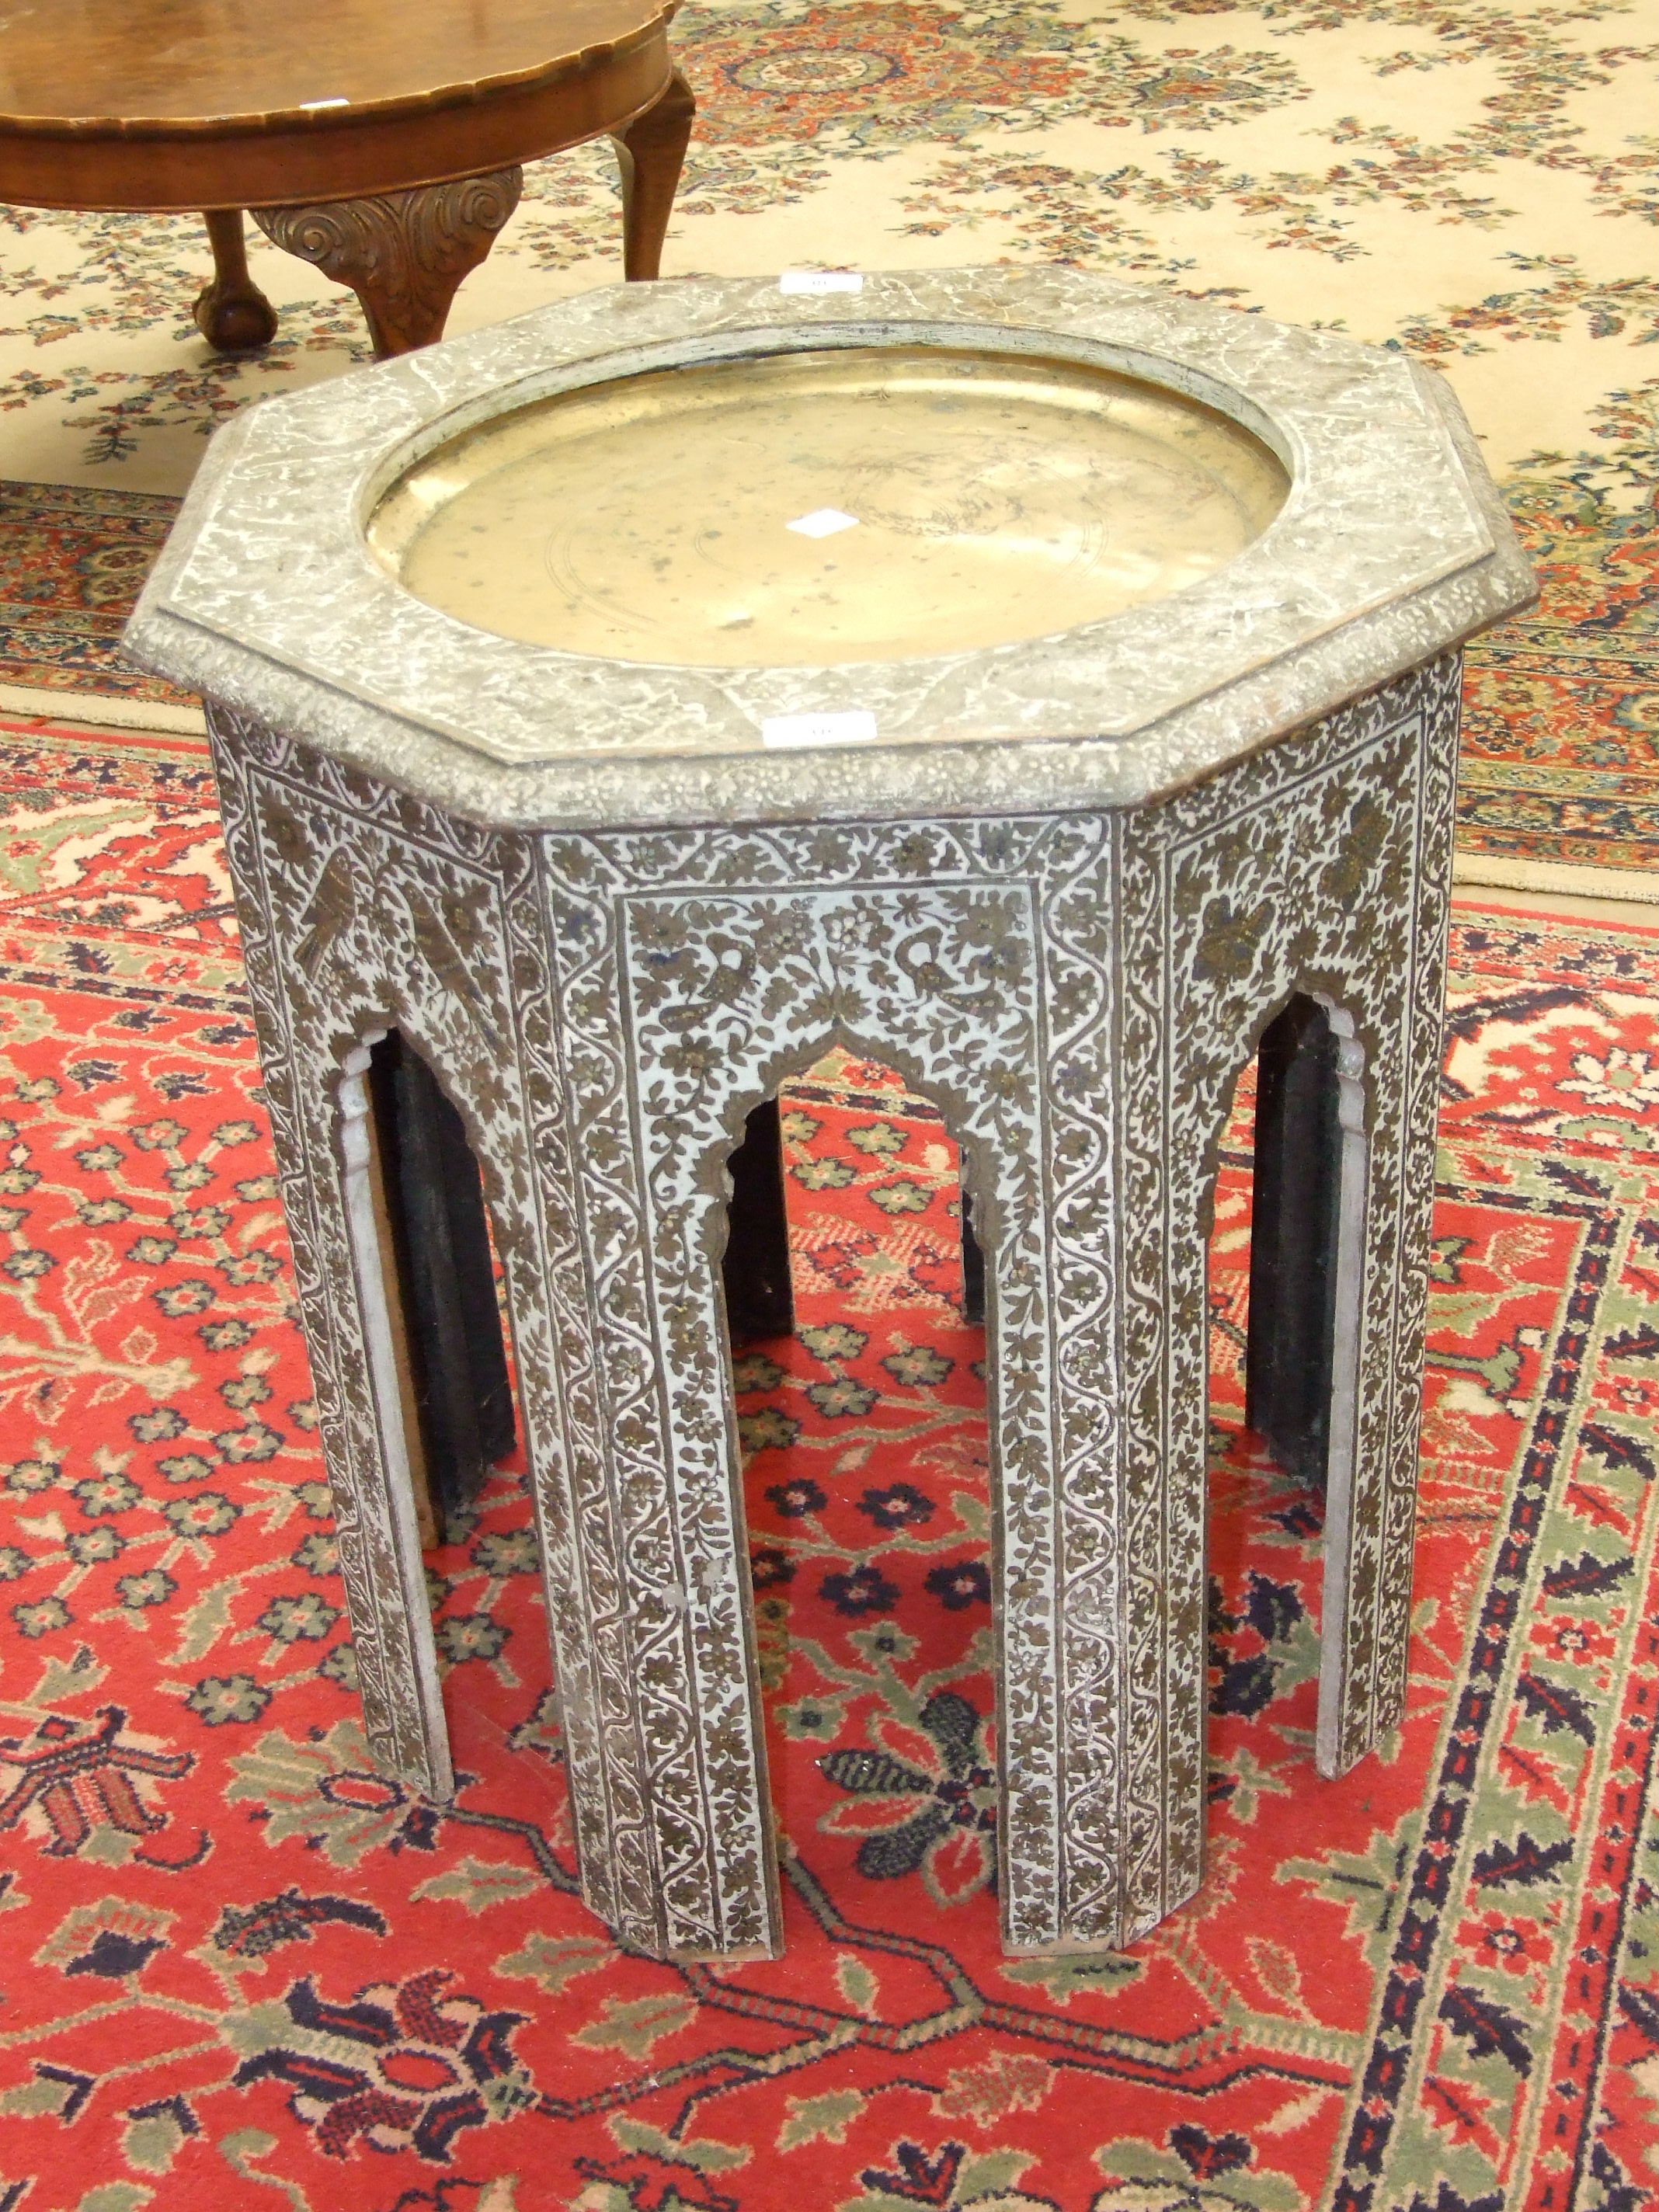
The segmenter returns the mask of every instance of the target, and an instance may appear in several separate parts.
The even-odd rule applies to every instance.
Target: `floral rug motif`
[[[784,1099],[798,1328],[736,1365],[789,1949],[773,1963],[667,1966],[623,1952],[579,1903],[527,1503],[510,1463],[428,1572],[461,1784],[451,1805],[422,1804],[369,1765],[204,753],[180,741],[116,745],[17,731],[0,768],[0,2205],[8,2212],[97,2212],[270,2202],[317,2212],[1631,2212],[1659,2195],[1659,1802],[1652,1775],[1659,1698],[1659,973],[1655,934],[1460,908],[1455,927],[1410,1708],[1400,1734],[1339,1784],[1312,1772],[1319,1502],[1285,1481],[1241,1422],[1249,1212],[1248,1084],[1224,1153],[1212,1247],[1212,1766],[1208,1876],[1198,1898],[1130,1951],[1095,1959],[1006,1960],[996,1935],[982,1337],[962,1322],[954,1149],[940,1121],[878,1066],[832,1058]]]
[[[167,495],[113,489],[0,482],[0,684],[69,694],[93,692],[181,708],[195,703],[189,695],[131,666],[118,649],[122,629],[177,513],[178,501]]]
[[[1451,378],[1546,573],[1546,607],[1477,647],[1460,839],[1465,868],[1602,868],[1659,872],[1659,740],[1654,730],[1655,338],[1659,333],[1652,69],[1659,42],[1655,0],[1587,0],[1515,8],[1494,0],[689,0],[674,36],[701,109],[664,265],[668,274],[755,274],[794,265],[883,267],[1060,260],[1409,350]],[[0,473],[28,483],[178,497],[188,484],[207,432],[250,399],[332,375],[368,353],[356,301],[256,235],[252,265],[282,314],[277,340],[255,359],[214,357],[188,315],[208,255],[195,219],[0,210],[0,409],[9,422]],[[523,206],[458,298],[451,328],[464,331],[617,277],[619,211],[610,149],[594,146],[532,165]],[[118,676],[85,595],[81,521],[62,515],[0,537],[0,653],[36,670],[0,679],[53,689]]]
[[[1659,874],[1659,531],[1652,506],[1632,505],[1631,495],[1650,501],[1659,443],[1651,409],[1638,395],[1615,394],[1597,413],[1606,447],[1571,465],[1547,462],[1516,475],[1508,487],[1511,511],[1540,575],[1540,604],[1474,643],[1468,651],[1458,801],[1459,851]]]

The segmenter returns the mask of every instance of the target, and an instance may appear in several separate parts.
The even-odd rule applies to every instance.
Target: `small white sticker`
[[[858,518],[832,507],[823,507],[811,512],[787,523],[785,526],[791,532],[812,538],[822,538],[858,526]]]
[[[878,733],[874,714],[866,710],[767,717],[762,725],[763,743],[769,748],[791,748],[842,744],[872,740]]]
[[[779,281],[779,290],[784,295],[815,295],[841,293],[854,294],[861,291],[864,278],[860,273],[840,271],[793,270],[781,273]]]

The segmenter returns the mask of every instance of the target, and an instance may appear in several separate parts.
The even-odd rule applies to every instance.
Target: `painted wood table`
[[[653,279],[694,115],[693,96],[668,52],[666,30],[678,0],[293,0],[274,11],[215,0],[61,0],[61,5],[13,8],[0,27],[0,200],[21,205],[128,212],[204,211],[216,273],[194,305],[195,321],[213,345],[228,352],[261,347],[276,334],[276,314],[247,272],[242,210],[274,241],[356,291],[380,357],[437,339],[459,283],[484,257],[520,199],[522,164],[609,132],[617,144],[623,188],[624,275]]]
[[[855,291],[750,281],[613,289],[248,412],[218,436],[128,632],[137,660],[206,695],[372,1743],[386,1768],[442,1796],[449,1759],[410,1495],[397,1349],[398,1257],[376,1231],[369,1088],[388,1048],[424,1066],[478,1166],[505,1276],[586,1896],[630,1942],[680,1955],[767,1953],[781,1940],[722,1283],[732,1158],[777,1085],[836,1043],[896,1066],[959,1138],[987,1288],[1003,1936],[1021,1953],[1117,1947],[1146,1931],[1201,1880],[1206,1765],[1206,1235],[1222,1133],[1238,1072],[1261,1054],[1249,1384],[1254,1421],[1326,1491],[1318,1769],[1340,1773],[1400,1717],[1405,1695],[1462,641],[1529,599],[1531,578],[1449,388],[1403,356],[1074,272],[988,270],[866,278]],[[733,1208],[763,1261],[777,1215]]]

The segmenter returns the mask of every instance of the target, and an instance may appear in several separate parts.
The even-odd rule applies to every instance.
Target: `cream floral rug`
[[[1127,0],[1107,9],[1075,0],[692,2],[676,32],[701,117],[664,264],[668,276],[814,265],[888,267],[1060,259],[1411,350],[1449,375],[1546,571],[1546,605],[1474,656],[1463,796],[1463,854],[1490,881],[1655,893],[1659,866],[1659,724],[1653,601],[1659,267],[1656,0],[1598,0],[1513,9],[1486,0]],[[106,580],[52,683],[99,690],[96,605],[119,606],[213,426],[249,400],[333,376],[368,354],[356,301],[256,236],[251,262],[283,319],[276,343],[253,362],[214,357],[188,318],[209,255],[192,219],[0,211],[0,477],[60,489],[51,524]],[[470,330],[618,276],[617,191],[608,148],[590,148],[536,166],[508,232],[459,295],[451,329]],[[31,574],[37,616],[58,586],[40,532],[7,570]],[[23,592],[0,575],[0,620],[18,629]],[[43,616],[32,634],[49,670],[53,650]],[[0,677],[27,676],[14,641]]]

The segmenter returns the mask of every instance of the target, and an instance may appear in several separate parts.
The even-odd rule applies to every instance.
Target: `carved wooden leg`
[[[661,252],[696,112],[695,97],[678,67],[659,99],[613,137],[622,179],[624,226],[624,276],[629,280],[653,280],[659,276]]]
[[[477,177],[358,199],[303,207],[253,210],[254,221],[274,243],[314,264],[356,292],[364,309],[378,358],[388,358],[440,339],[453,298],[463,278],[483,260],[519,202],[523,172],[516,166]]]
[[[214,279],[199,293],[192,311],[198,327],[215,348],[230,353],[255,350],[269,343],[277,330],[277,314],[249,276],[246,253],[243,217],[240,209],[208,210],[204,216],[216,262]]]

